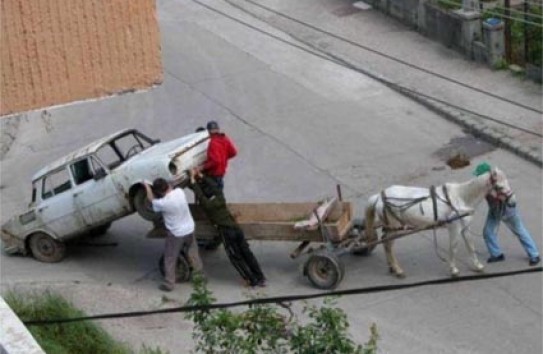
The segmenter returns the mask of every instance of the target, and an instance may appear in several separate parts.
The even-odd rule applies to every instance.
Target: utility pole
[[[505,50],[506,62],[511,63],[512,56],[511,39],[511,23],[510,16],[511,18],[510,7],[510,0],[505,0],[505,4],[504,2],[505,8],[504,15],[505,25],[504,34],[505,46]]]

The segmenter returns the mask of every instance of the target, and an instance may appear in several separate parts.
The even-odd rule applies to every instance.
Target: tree
[[[378,333],[375,324],[371,326],[370,340],[364,345],[356,344],[350,337],[348,333],[349,324],[345,312],[336,306],[334,298],[325,298],[324,303],[321,307],[305,304],[302,312],[308,316],[308,323],[302,324],[287,304],[259,304],[251,306],[243,312],[233,312],[227,309],[203,310],[188,313],[186,317],[194,322],[193,338],[196,342],[196,352],[209,354],[214,353],[234,354],[281,353],[309,354],[346,353],[374,354],[377,350]],[[216,300],[213,296],[212,292],[207,289],[206,282],[201,276],[195,276],[193,282],[194,289],[189,300],[189,305],[202,306],[213,304]]]

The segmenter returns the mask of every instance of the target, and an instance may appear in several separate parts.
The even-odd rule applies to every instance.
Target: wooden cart
[[[366,247],[363,240],[362,225],[354,221],[352,203],[340,201],[334,198],[320,203],[247,203],[229,204],[229,208],[239,224],[248,240],[298,242],[298,246],[290,253],[292,260],[303,254],[309,254],[303,268],[303,272],[314,286],[321,289],[333,289],[342,281],[345,272],[344,265],[339,258],[342,254],[351,253],[362,255],[370,254],[374,247]],[[221,237],[215,227],[209,222],[201,209],[196,205],[189,205],[196,224],[195,233],[199,246],[208,249],[217,248],[221,242]],[[178,281],[186,281],[190,276],[190,271],[188,263],[181,255],[177,271]],[[147,237],[158,237],[155,229]]]

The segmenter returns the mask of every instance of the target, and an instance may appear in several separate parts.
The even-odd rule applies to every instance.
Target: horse
[[[421,230],[425,228],[447,228],[449,235],[449,246],[448,263],[451,276],[456,278],[459,273],[455,259],[458,235],[462,234],[467,249],[472,259],[475,272],[482,272],[485,268],[478,259],[471,236],[466,232],[476,208],[488,193],[493,190],[501,197],[506,198],[513,195],[505,174],[497,167],[492,170],[463,183],[446,183],[437,187],[428,188],[401,186],[396,185],[388,187],[380,193],[370,197],[365,211],[365,230],[367,242],[377,242],[376,228],[382,226],[382,239],[390,272],[401,278],[405,277],[404,272],[400,266],[393,252],[393,236],[395,231],[404,230]]]

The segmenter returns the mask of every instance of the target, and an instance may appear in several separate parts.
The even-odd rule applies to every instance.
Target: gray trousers
[[[181,251],[183,251],[192,267],[193,271],[197,271],[201,272],[203,268],[201,260],[199,256],[197,244],[193,232],[189,235],[181,237],[177,237],[168,231],[166,236],[164,256],[165,283],[172,287],[175,285],[176,279],[176,269],[179,255]]]

